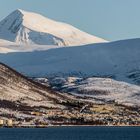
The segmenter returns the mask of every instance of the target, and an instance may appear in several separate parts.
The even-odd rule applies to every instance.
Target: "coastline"
[[[140,125],[48,125],[46,126],[14,126],[10,127],[6,126],[0,127],[0,129],[5,128],[51,128],[56,127],[54,128],[58,127],[56,128],[67,127],[140,127]]]

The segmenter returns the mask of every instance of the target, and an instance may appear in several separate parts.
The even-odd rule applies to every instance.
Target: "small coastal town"
[[[42,109],[34,111],[27,111],[23,113],[27,115],[19,116],[17,115],[16,117],[12,114],[7,115],[7,118],[3,116],[3,118],[1,113],[0,116],[0,127],[40,127],[59,126],[66,126],[64,125],[71,126],[76,125],[101,126],[139,126],[140,124],[140,109],[138,108],[124,106],[112,104],[100,105],[94,104],[96,105],[86,105],[81,108],[74,107],[68,110],[68,109],[61,110],[57,109],[47,109],[49,110]],[[20,115],[21,113],[23,111],[20,111]]]

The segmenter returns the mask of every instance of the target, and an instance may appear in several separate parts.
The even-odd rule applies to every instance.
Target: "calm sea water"
[[[140,140],[140,127],[49,127],[51,128],[39,129],[17,129],[19,128],[13,129],[9,129],[3,128],[5,129],[0,129],[0,140]]]

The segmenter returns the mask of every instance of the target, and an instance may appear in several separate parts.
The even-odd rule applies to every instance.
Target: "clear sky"
[[[67,23],[71,24],[77,27],[82,30],[94,35],[104,38],[108,40],[117,40],[131,38],[140,38],[140,0],[0,0],[0,19],[4,18],[6,16],[14,10],[19,8],[25,10],[36,12],[44,15],[48,17],[59,21],[63,21]]]

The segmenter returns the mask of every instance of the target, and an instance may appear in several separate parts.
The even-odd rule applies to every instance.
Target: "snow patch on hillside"
[[[132,106],[140,106],[140,86],[138,86],[124,82],[117,81],[109,78],[100,78],[94,77],[88,78],[70,77],[56,77],[52,78],[47,78],[49,79],[43,78],[37,78],[36,81],[37,81],[44,84],[49,85],[54,89],[61,92],[65,93],[69,93],[93,102],[98,103],[106,103],[113,102],[119,104],[127,105]]]
[[[140,106],[140,87],[135,85],[129,84],[124,82],[116,81],[112,79],[106,78],[89,78],[87,79],[82,81],[71,86],[65,87],[66,89],[72,91],[69,93],[75,94],[81,96],[87,97],[91,97],[95,100],[105,100],[106,102],[109,101],[114,101],[120,104],[129,105],[136,105]]]

